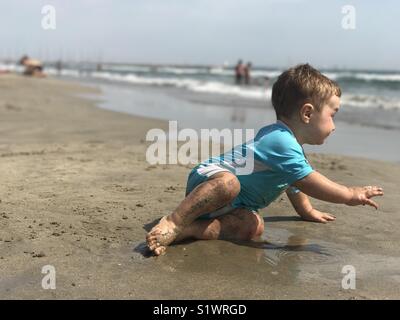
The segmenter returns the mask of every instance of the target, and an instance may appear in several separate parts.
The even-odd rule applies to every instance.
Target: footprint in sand
[[[177,191],[177,187],[172,186],[168,186],[164,191],[164,192],[175,193],[173,192]]]

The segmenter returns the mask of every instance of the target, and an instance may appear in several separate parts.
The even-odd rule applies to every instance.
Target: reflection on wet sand
[[[268,228],[264,235],[259,239],[252,241],[230,241],[226,240],[206,241],[186,241],[178,244],[172,245],[168,254],[153,259],[165,272],[200,273],[217,273],[235,275],[247,277],[255,272],[270,276],[275,276],[281,273],[285,279],[284,284],[288,281],[293,281],[298,275],[302,262],[306,259],[307,261],[325,259],[330,256],[327,248],[315,243],[311,243],[308,239],[300,235],[292,234],[286,230],[273,228]],[[145,244],[145,242],[137,245],[134,251],[147,257],[151,256]],[[246,275],[243,275],[243,270],[246,270]]]

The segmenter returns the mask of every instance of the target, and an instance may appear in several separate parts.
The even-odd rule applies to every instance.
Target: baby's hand
[[[311,211],[306,214],[302,214],[301,217],[305,220],[309,221],[314,222],[326,223],[330,221],[334,221],[336,218],[336,217],[332,215],[327,213],[321,212],[315,209],[312,209]]]
[[[377,196],[381,196],[384,194],[382,188],[375,186],[367,186],[363,187],[350,187],[349,189],[352,193],[352,197],[350,201],[345,204],[351,206],[362,205],[366,205],[366,204],[374,207],[378,210],[378,204],[369,198],[371,198]]]

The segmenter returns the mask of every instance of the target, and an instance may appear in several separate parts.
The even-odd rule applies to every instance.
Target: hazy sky
[[[309,62],[318,67],[334,67],[384,69],[400,69],[400,3],[393,0],[379,1],[264,0],[61,0],[54,1],[25,0],[2,0],[0,4],[0,57],[18,56],[24,53],[44,59],[59,58],[77,60],[86,59],[118,62],[220,64],[227,61],[233,65],[239,57],[256,65],[283,67],[301,62]],[[45,30],[41,27],[42,15],[41,10],[44,5],[54,5],[56,12],[56,30]],[[351,5],[355,7],[356,26],[355,30],[342,29],[343,5]]]

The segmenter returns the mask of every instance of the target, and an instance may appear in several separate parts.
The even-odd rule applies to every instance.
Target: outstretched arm
[[[307,195],[300,191],[296,193],[293,188],[289,188],[286,192],[289,199],[294,208],[299,215],[305,220],[309,221],[325,223],[329,221],[334,221],[336,218],[332,215],[327,213],[321,212],[313,208],[311,203]]]
[[[293,185],[309,196],[325,201],[336,203],[340,203],[352,206],[359,205],[369,205],[378,208],[377,203],[370,199],[373,197],[383,195],[383,189],[375,186],[355,187],[347,187],[336,183],[330,180],[318,172],[313,172],[306,177],[293,183]]]

